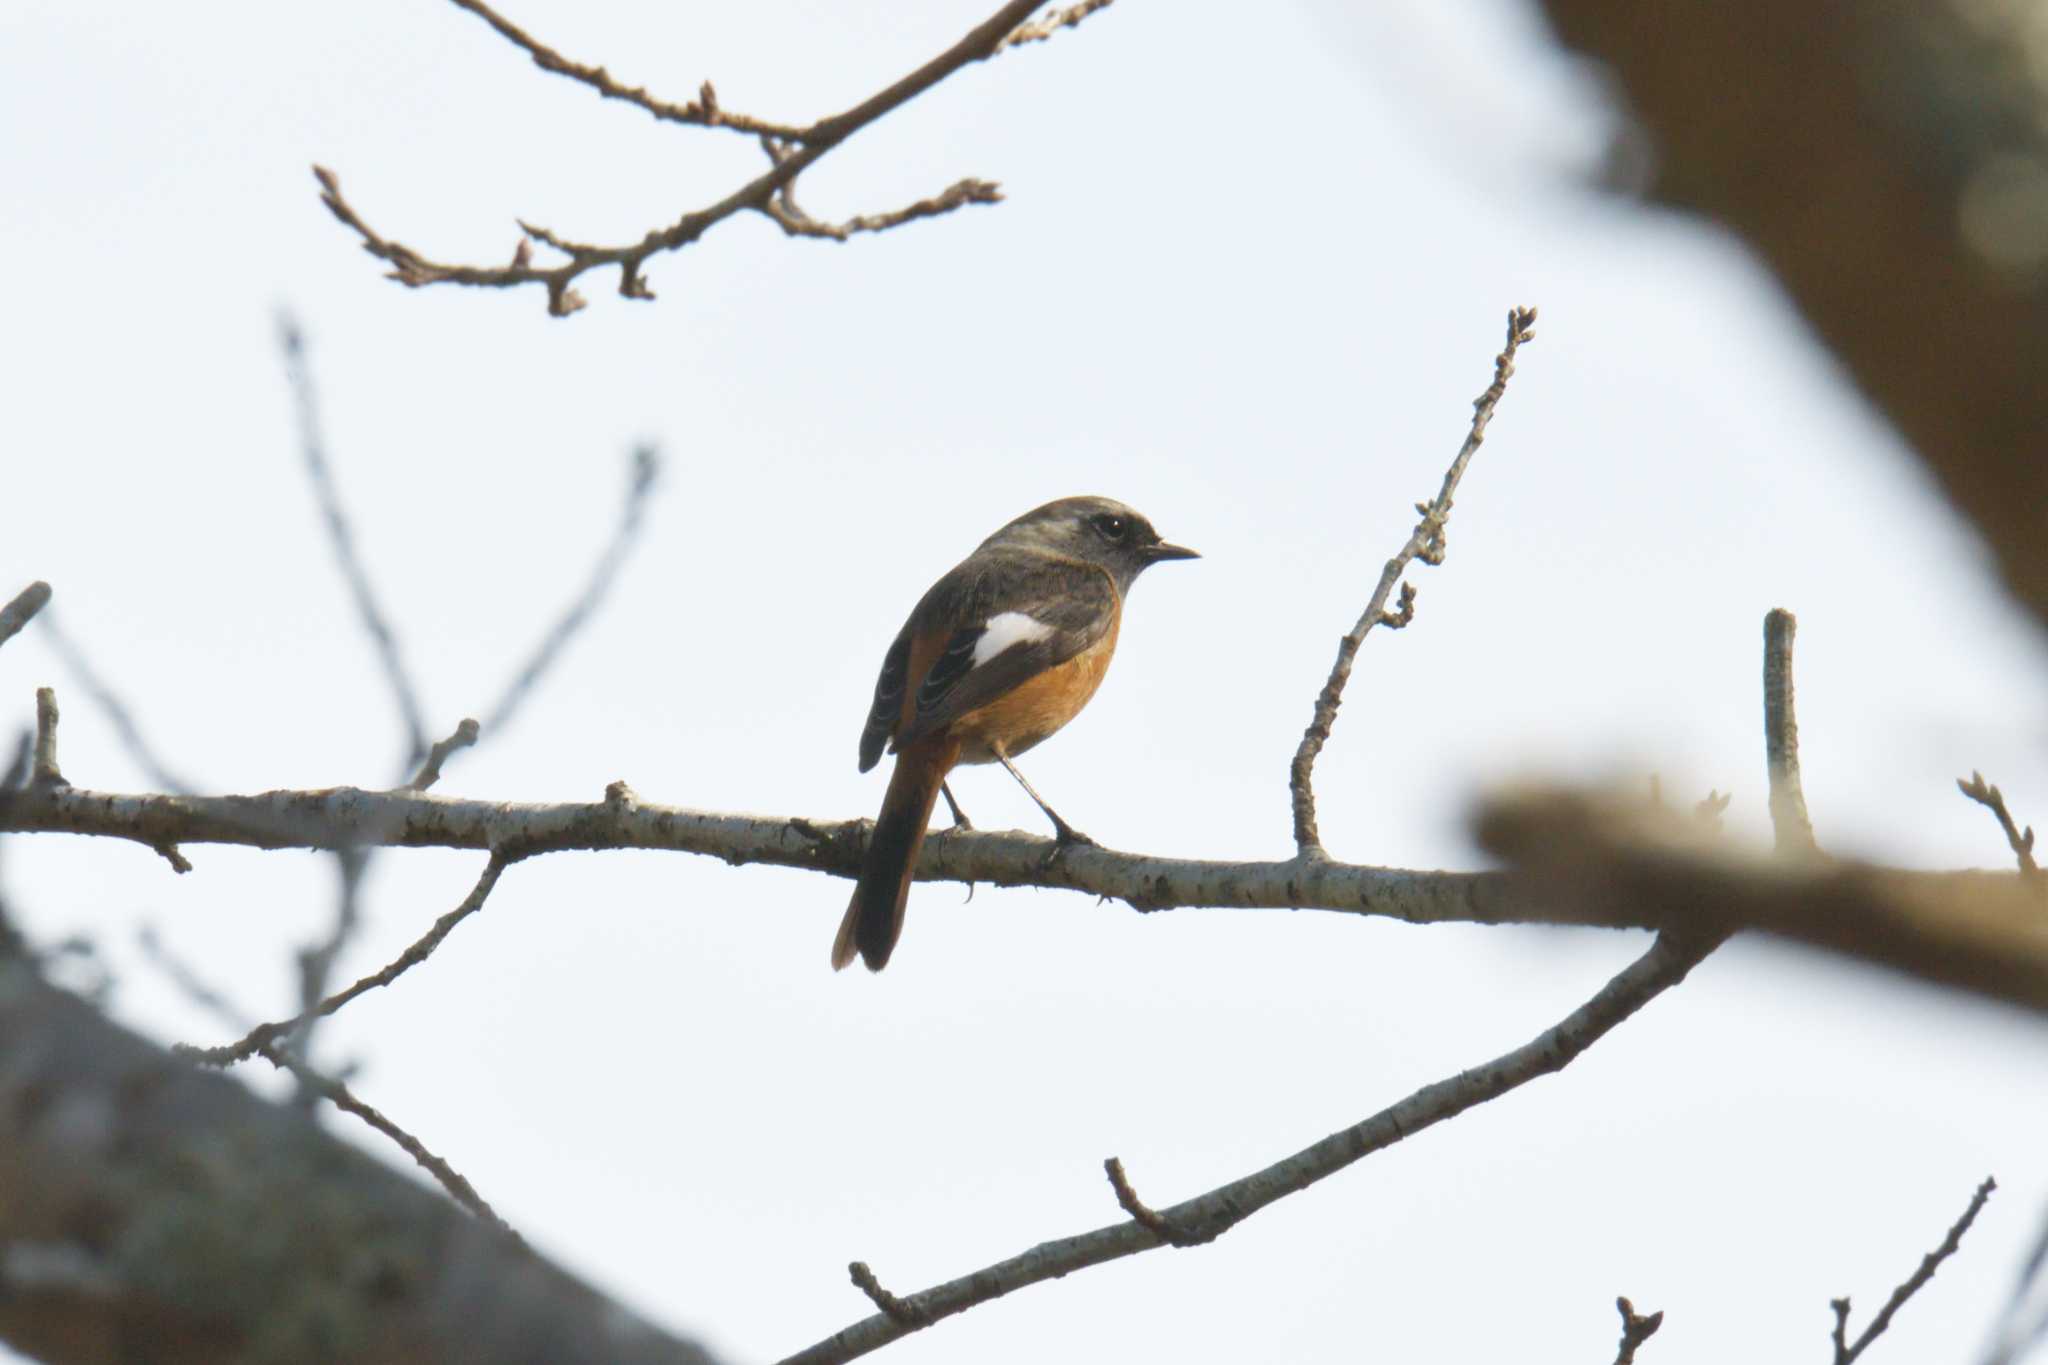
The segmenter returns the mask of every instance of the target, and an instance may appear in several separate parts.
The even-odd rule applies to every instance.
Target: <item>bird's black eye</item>
[[[1097,515],[1091,519],[1093,527],[1106,539],[1114,543],[1121,543],[1129,535],[1130,525],[1128,519],[1115,514],[1104,513]]]

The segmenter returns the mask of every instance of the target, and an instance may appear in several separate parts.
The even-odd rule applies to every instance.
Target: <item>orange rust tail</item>
[[[850,964],[857,952],[871,972],[885,967],[900,936],[912,874],[942,782],[957,759],[960,741],[936,735],[899,753],[884,800],[867,848],[862,869],[833,944],[831,962],[836,971]]]

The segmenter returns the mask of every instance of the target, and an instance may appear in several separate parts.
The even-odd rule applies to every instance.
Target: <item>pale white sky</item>
[[[1285,767],[1336,643],[1455,449],[1514,302],[1543,313],[1406,633],[1371,638],[1319,773],[1324,834],[1338,856],[1400,866],[1479,866],[1462,821],[1486,782],[1531,771],[1734,791],[1737,831],[1766,828],[1758,675],[1763,612],[1795,610],[1807,797],[1828,847],[1923,866],[2007,865],[2003,839],[1952,779],[1982,767],[2026,820],[2048,825],[2048,720],[2040,639],[1990,588],[1981,553],[1741,249],[1708,229],[1578,187],[1599,146],[1596,101],[1518,5],[1122,3],[1051,43],[966,72],[833,155],[802,186],[821,217],[888,208],[971,174],[1002,181],[1010,202],[839,247],[738,220],[650,268],[658,303],[625,303],[596,278],[576,319],[549,320],[539,294],[401,290],[319,208],[308,164],[327,164],[371,221],[434,256],[508,258],[519,216],[585,239],[626,238],[725,192],[760,159],[745,139],[663,127],[542,73],[451,4],[104,6],[13,0],[0,26],[0,257],[11,264],[0,351],[9,506],[0,593],[46,577],[62,624],[125,695],[169,763],[217,792],[391,781],[395,714],[320,537],[273,340],[279,305],[307,326],[337,476],[439,732],[488,706],[609,537],[632,441],[658,440],[668,465],[646,538],[600,618],[511,729],[453,764],[444,791],[503,799],[588,800],[622,777],[650,801],[837,818],[872,814],[884,783],[856,772],[855,743],[880,653],[926,584],[1009,516],[1068,492],[1119,496],[1207,557],[1146,576],[1102,694],[1025,769],[1074,823],[1112,846],[1219,858],[1288,852]],[[564,1265],[737,1362],[769,1362],[868,1313],[848,1260],[904,1293],[1118,1216],[1099,1163],[1120,1154],[1147,1199],[1165,1205],[1263,1164],[1546,1027],[1644,946],[1639,935],[1402,927],[1335,916],[1131,911],[1054,892],[919,886],[897,959],[880,979],[825,967],[845,882],[632,852],[523,863],[429,965],[335,1020],[322,1051]],[[1669,1316],[1644,1358],[1665,1364],[1821,1355],[1836,1294],[1872,1312],[1992,1172],[2002,1185],[1964,1250],[1873,1351],[1900,1362],[1974,1352],[2048,1201],[2040,1023],[1788,950],[1739,942],[1568,1070],[1370,1160],[1197,1251],[1162,1251],[1023,1292],[888,1348],[890,1361],[1609,1359],[1617,1292]],[[132,951],[144,923],[263,1017],[291,1008],[290,953],[331,915],[330,859],[197,847],[190,877],[133,848],[50,837],[6,841],[6,890],[35,934],[94,933],[117,963],[119,1016],[163,1041],[224,1036]],[[794,121],[851,103],[954,40],[988,5],[523,3],[506,11],[564,50],[680,100],[710,76],[728,107]],[[0,717],[26,722],[39,683],[60,689],[65,772],[80,785],[135,790],[147,782],[34,629],[0,652]],[[380,858],[344,979],[383,963],[467,890],[479,858],[404,851]],[[1040,825],[1005,775],[977,769],[954,787],[982,826]]]

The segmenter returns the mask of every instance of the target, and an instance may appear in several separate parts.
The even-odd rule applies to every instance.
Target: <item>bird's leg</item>
[[[1048,805],[1016,767],[1000,746],[990,745],[996,757],[1053,824],[1056,832],[1055,857],[1069,845],[1094,845],[1095,841],[1070,825]]]
[[[952,829],[971,831],[974,827],[952,794],[949,785],[942,780],[941,792],[949,808],[953,823]]]

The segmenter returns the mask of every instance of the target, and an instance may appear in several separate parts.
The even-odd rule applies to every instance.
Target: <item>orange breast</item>
[[[1103,639],[1069,660],[1031,678],[986,705],[963,715],[949,729],[962,743],[960,763],[983,763],[995,760],[992,745],[998,744],[1013,757],[1031,748],[1071,721],[1094,695],[1107,670],[1118,637],[1115,623]]]

